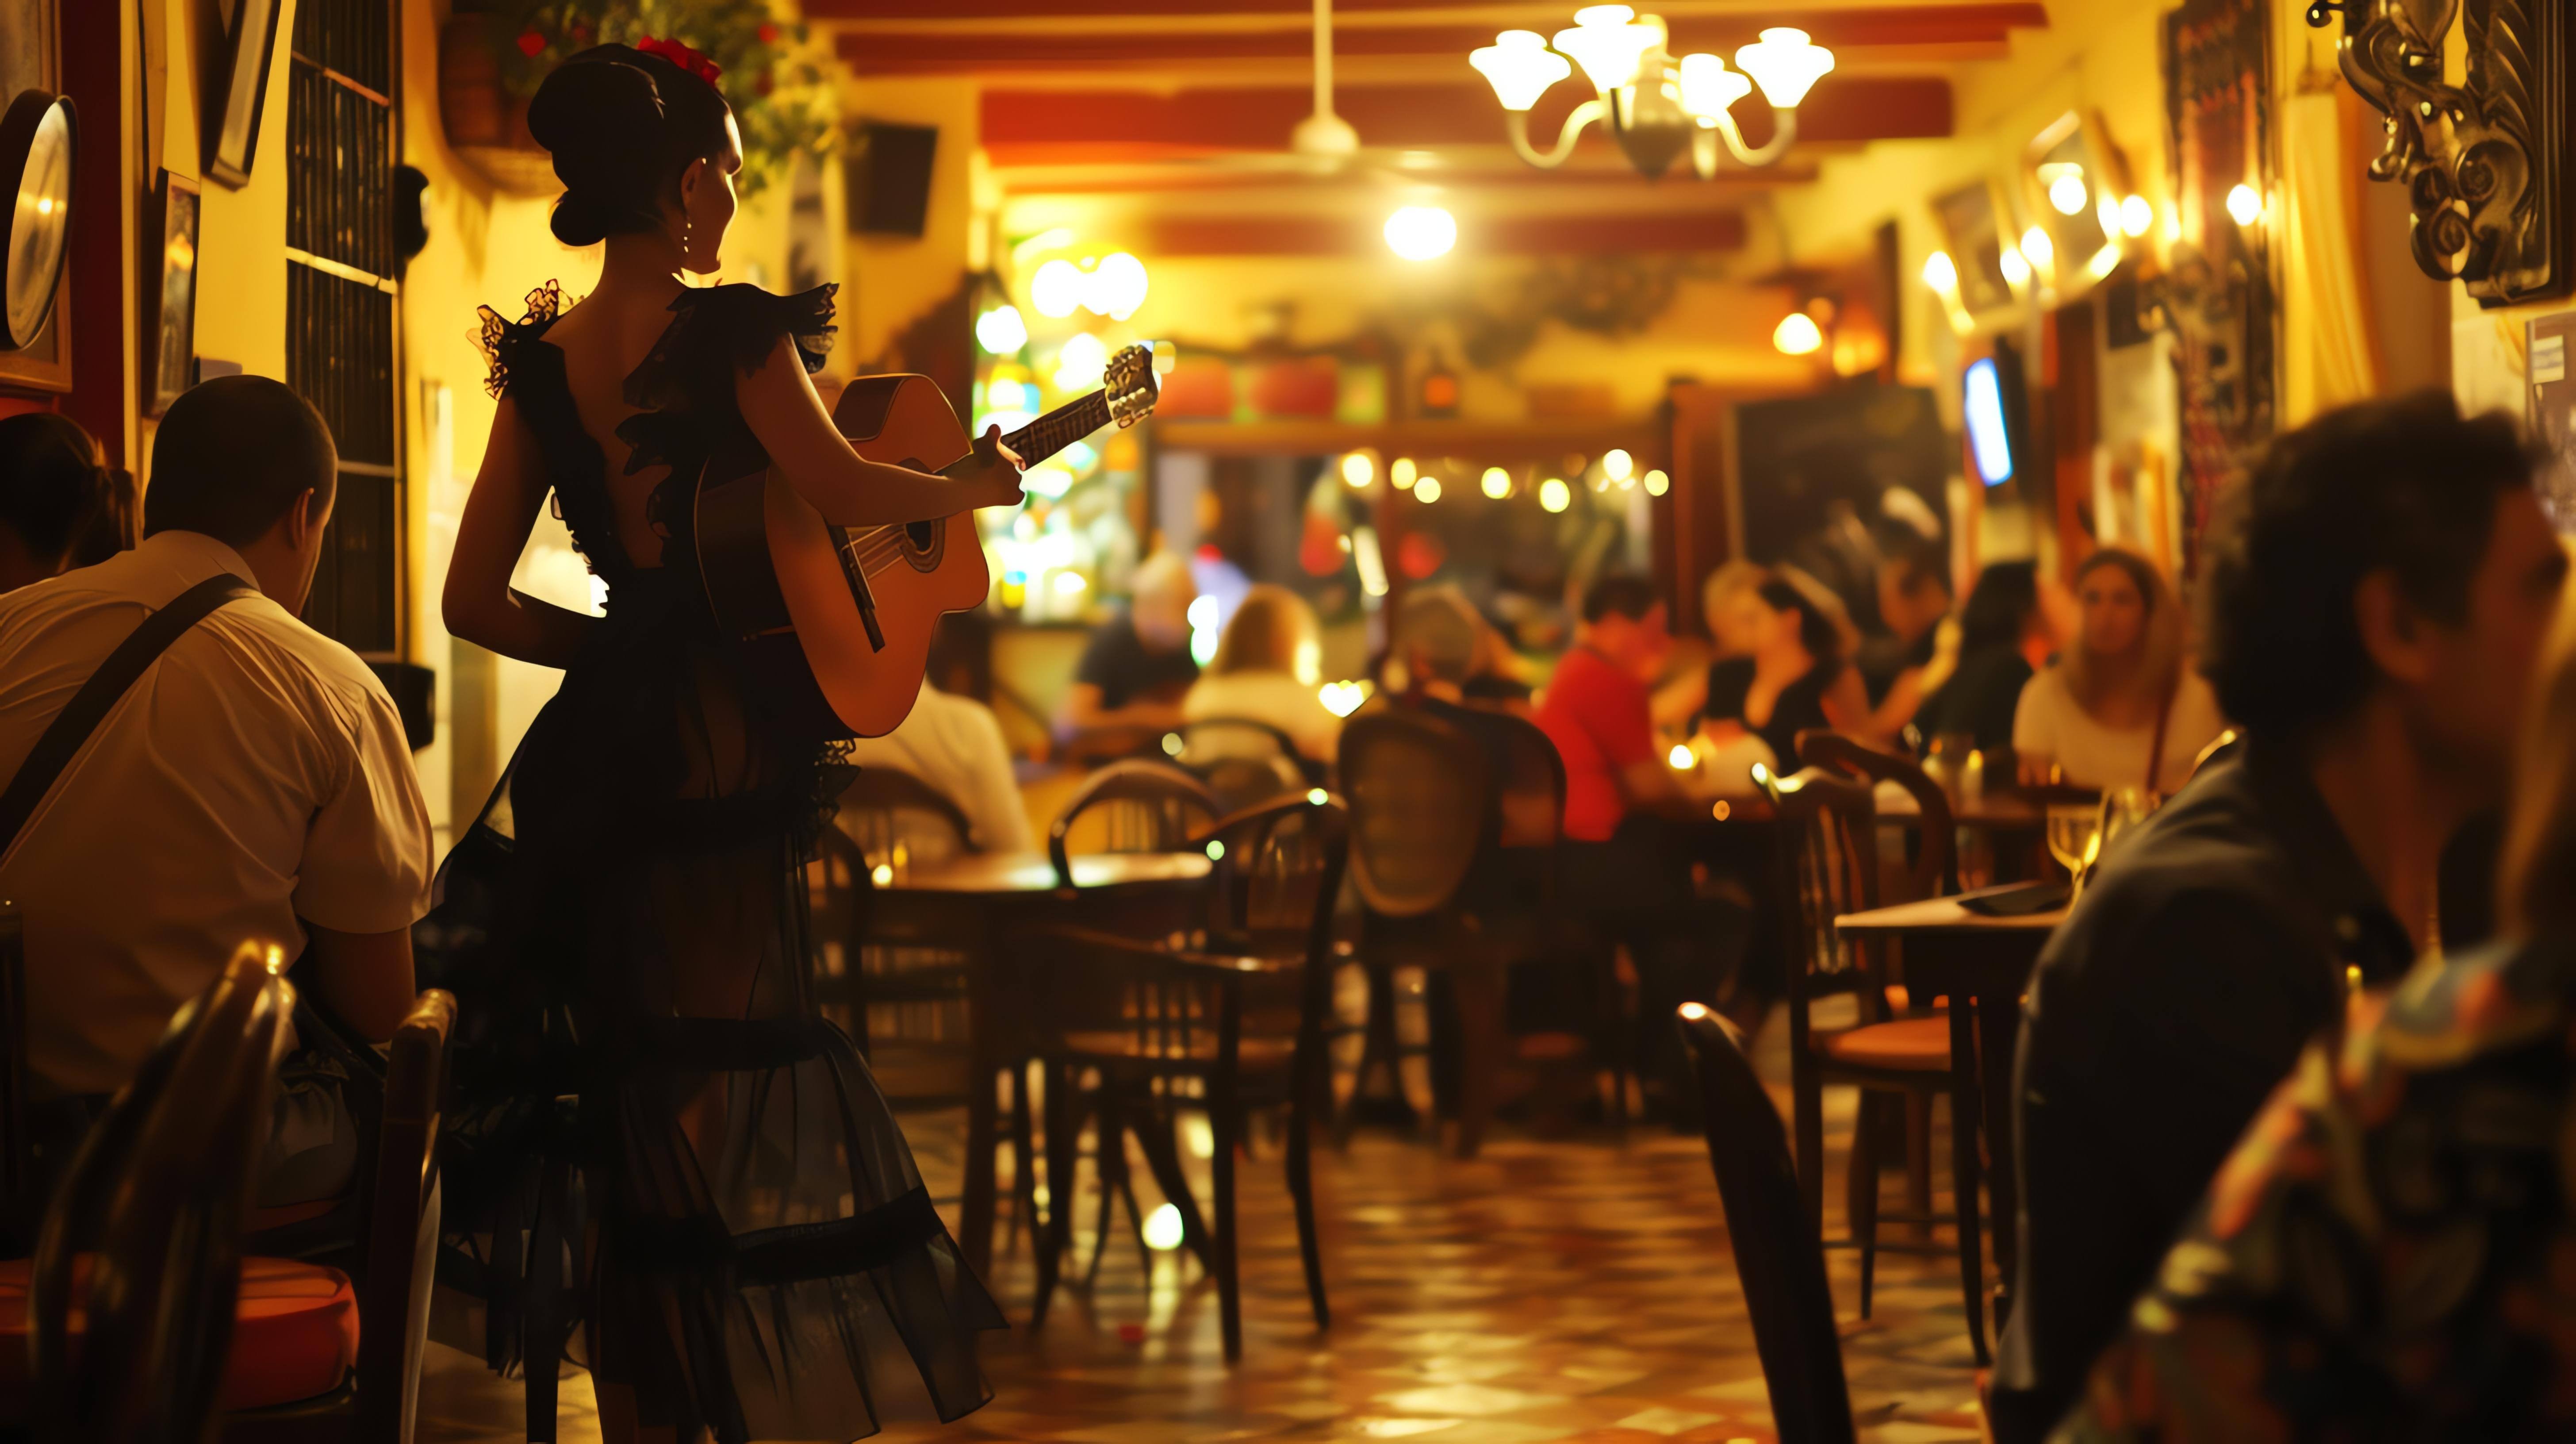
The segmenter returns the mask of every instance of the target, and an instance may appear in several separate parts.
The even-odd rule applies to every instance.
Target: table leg
[[[997,1071],[978,1059],[970,1080],[967,1133],[959,1243],[968,1265],[980,1275],[989,1274],[997,1188],[995,1152],[998,1142]]]
[[[1980,1368],[1989,1364],[1984,1324],[1983,1237],[1979,1212],[1980,1163],[1977,1136],[1980,1116],[1976,1070],[1975,1015],[1967,1005],[1968,999],[1954,997],[1949,1012],[1953,1081],[1951,1091],[1954,1190],[1964,1311],[1976,1363]]]
[[[2017,1252],[2017,1160],[2014,1135],[2014,1071],[2020,1016],[2019,998],[2008,995],[1978,998],[1977,1012],[1981,1037],[1981,1092],[1990,1169],[1995,1253],[2002,1294],[2008,1299],[2013,1289]]]

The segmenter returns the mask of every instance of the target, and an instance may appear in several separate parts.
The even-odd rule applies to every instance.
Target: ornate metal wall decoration
[[[2559,296],[2570,290],[2569,221],[2564,215],[2571,21],[2562,0],[2321,0],[2308,9],[2308,23],[2322,29],[2340,12],[2344,32],[2338,44],[2341,70],[2359,94],[2386,115],[2387,146],[2369,168],[2372,178],[2404,185],[2413,208],[2412,250],[2421,269],[2438,280],[2460,280],[2483,306],[2495,307]],[[2464,85],[2447,84],[2441,59],[2453,22],[2463,23],[2467,59]]]

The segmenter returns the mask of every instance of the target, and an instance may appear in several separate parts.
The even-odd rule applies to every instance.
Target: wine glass
[[[2079,887],[2089,858],[2094,855],[2100,840],[2100,809],[2092,803],[2049,803],[2045,812],[2045,838],[2050,854],[2065,871],[2071,882]]]

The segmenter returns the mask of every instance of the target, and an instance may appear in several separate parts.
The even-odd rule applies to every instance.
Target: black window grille
[[[305,615],[308,623],[363,653],[391,654],[401,646],[402,517],[394,249],[395,71],[393,0],[305,0],[298,6],[289,93],[288,382],[319,409],[332,431],[341,461],[338,501]]]

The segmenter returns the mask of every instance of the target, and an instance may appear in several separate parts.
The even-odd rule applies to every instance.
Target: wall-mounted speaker
[[[846,174],[848,228],[855,234],[895,235],[918,238],[924,234],[938,133],[936,128],[862,120],[851,127]]]

